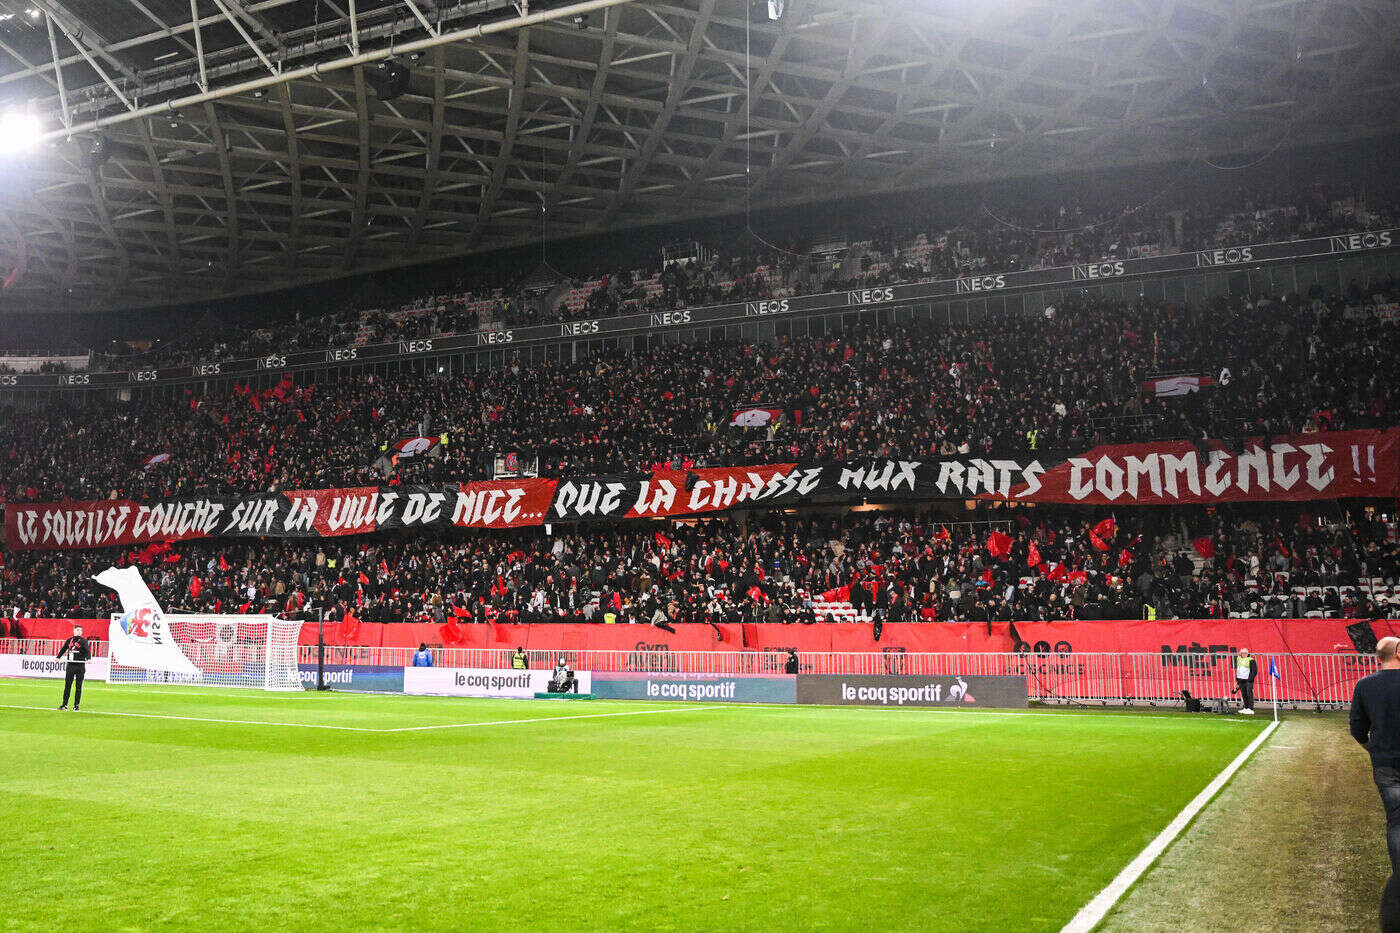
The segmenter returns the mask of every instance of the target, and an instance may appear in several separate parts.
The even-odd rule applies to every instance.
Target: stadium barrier
[[[958,677],[1014,677],[1024,680],[1029,700],[1050,703],[1171,705],[1180,703],[1182,689],[1206,700],[1230,698],[1235,688],[1232,651],[1161,651],[1157,652],[1047,653],[1017,652],[803,652],[798,657],[802,675]],[[532,676],[529,691],[522,687],[517,694],[535,693],[536,682],[561,656],[583,677],[588,674],[599,694],[624,698],[676,698],[647,693],[649,681],[662,693],[685,692],[689,689],[664,684],[702,684],[722,678],[724,683],[709,690],[709,699],[729,699],[736,702],[790,702],[788,688],[775,686],[783,678],[787,654],[777,651],[675,651],[659,648],[652,650],[539,650],[527,652]],[[1377,669],[1373,656],[1357,653],[1255,653],[1260,667],[1255,689],[1259,705],[1267,705],[1276,695],[1282,708],[1334,708],[1348,704],[1356,681]],[[424,674],[412,665],[413,649],[364,646],[327,646],[324,661],[330,686],[341,689],[481,695],[517,695],[513,693],[471,693],[476,684],[442,685],[448,674]],[[0,676],[54,676],[23,671],[25,663],[62,670],[51,662],[62,642],[50,639],[0,639]],[[434,648],[434,668],[465,672],[498,672],[512,668],[513,650],[506,648]],[[299,661],[304,682],[314,685],[318,648],[313,645],[301,646]],[[105,657],[105,642],[94,642],[94,657]],[[1270,677],[1270,664],[1277,666],[1279,678]],[[432,682],[437,688],[410,686]]]

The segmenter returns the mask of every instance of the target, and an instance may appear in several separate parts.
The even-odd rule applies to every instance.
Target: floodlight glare
[[[36,145],[42,135],[42,129],[38,116],[24,112],[11,110],[0,116],[0,153],[11,153],[30,148]]]

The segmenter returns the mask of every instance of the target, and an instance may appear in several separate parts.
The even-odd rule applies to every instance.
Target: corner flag
[[[1273,718],[1277,723],[1278,713],[1277,701],[1281,680],[1281,675],[1275,659],[1270,658],[1269,667],[1269,675],[1273,678],[1272,691]]]

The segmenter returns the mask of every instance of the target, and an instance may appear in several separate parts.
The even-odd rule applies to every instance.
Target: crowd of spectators
[[[1400,543],[1395,512],[1330,504],[1315,506],[1255,506],[1220,509],[1138,509],[1116,512],[1069,508],[1025,508],[967,516],[938,508],[865,512],[756,513],[746,521],[727,519],[491,532],[456,531],[435,536],[377,535],[343,539],[192,542],[161,549],[15,553],[1,570],[3,615],[13,617],[103,617],[117,607],[109,591],[90,582],[91,575],[114,563],[138,565],[164,606],[173,611],[302,613],[307,619],[379,621],[579,621],[628,623],[826,621],[836,604],[849,602],[858,618],[894,622],[1243,617],[1359,616],[1385,611],[1400,598]],[[993,533],[1010,540],[999,558],[988,547]]]
[[[1130,441],[1294,433],[1400,425],[1400,321],[1346,314],[1347,307],[1395,298],[1394,281],[1332,298],[1316,293],[1225,299],[1191,307],[1141,300],[1081,299],[1018,318],[917,321],[755,344],[712,342],[528,364],[451,374],[311,374],[259,391],[242,385],[209,394],[137,393],[131,401],[55,401],[0,412],[0,502],[159,497],[407,483],[447,483],[490,476],[497,454],[537,458],[542,475],[633,473],[655,468],[981,453],[1013,456]],[[324,619],[607,620],[630,622],[817,620],[826,598],[850,602],[861,617],[888,621],[1336,615],[1360,615],[1383,609],[1400,580],[1395,514],[1327,504],[1323,518],[1296,507],[1130,511],[1105,536],[1088,533],[1108,516],[1086,509],[1036,508],[953,516],[937,507],[873,512],[824,511],[673,523],[533,531],[179,544],[172,551],[16,553],[0,569],[0,615],[105,615],[112,599],[86,578],[111,562],[139,562],[168,606],[191,610],[303,612]],[[1073,207],[980,210],[935,236],[918,218],[820,256],[809,245],[667,265],[653,278],[625,270],[596,278],[581,305],[550,307],[534,286],[420,296],[391,313],[348,311],[236,334],[218,326],[104,364],[120,368],[273,353],[762,297],[794,289],[851,287],[1329,233],[1396,223],[1395,214],[1317,190],[1242,203],[1156,204],[1114,214]],[[420,433],[444,438],[432,456],[390,461],[383,445]],[[1183,396],[1157,397],[1148,381],[1167,375],[1205,376],[1211,387]],[[731,426],[731,414],[754,405],[783,413],[764,428]],[[1010,536],[1009,555],[995,559],[985,546],[992,529]]]
[[[1194,310],[1142,301],[1088,300],[1010,322],[1002,319],[891,325],[758,345],[711,343],[680,345],[637,354],[601,354],[570,363],[515,364],[463,374],[348,375],[338,380],[296,385],[289,375],[272,391],[237,390],[212,396],[140,396],[129,402],[53,403],[40,408],[8,411],[0,423],[0,493],[10,501],[159,497],[489,478],[495,456],[512,452],[538,459],[541,475],[637,473],[662,465],[721,466],[774,462],[1067,450],[1123,441],[1279,434],[1396,425],[1400,403],[1400,323],[1346,317],[1344,303],[1292,298],[1224,301]],[[423,433],[447,439],[438,456],[403,460],[390,471],[379,457],[382,445]],[[1202,374],[1217,384],[1186,396],[1160,398],[1143,386],[1164,372]],[[779,408],[785,415],[764,429],[730,426],[732,412],[757,405]]]
[[[119,345],[103,348],[94,361],[98,369],[144,369],[367,343],[375,343],[605,316],[634,311],[656,311],[824,291],[942,279],[964,274],[1003,272],[1383,228],[1400,224],[1400,206],[1381,195],[1363,199],[1316,184],[1300,188],[1255,177],[1232,193],[1191,194],[1191,189],[1175,188],[1166,196],[1139,205],[1090,207],[1080,202],[1041,204],[1026,198],[1006,207],[982,204],[951,225],[933,216],[909,216],[817,248],[809,238],[790,242],[791,249],[755,240],[737,241],[704,261],[664,264],[658,254],[649,268],[601,271],[541,282],[530,275],[470,289],[462,282],[440,293],[416,294],[384,308],[350,309],[250,330],[209,318],[186,333],[131,354]],[[559,281],[586,289],[586,299],[571,307],[551,295]]]

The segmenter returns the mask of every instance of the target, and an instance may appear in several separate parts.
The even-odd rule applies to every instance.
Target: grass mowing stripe
[[[547,717],[540,717],[506,720],[440,724],[382,729],[376,731],[392,733],[465,728],[550,721],[588,719],[708,710],[732,708],[732,703],[723,705],[691,706],[657,709],[626,711]]]
[[[1061,933],[1088,933],[1101,922],[1114,905],[1217,794],[1250,757],[1278,729],[1279,723],[1274,720],[1224,769],[1101,891],[1062,928]]]
[[[383,732],[384,730],[361,727],[306,723],[245,720],[181,716],[174,715],[100,710],[90,710],[85,713],[75,711],[77,715],[94,716],[113,716],[152,719],[231,724],[240,724],[285,727],[325,729],[358,732]],[[8,704],[0,704],[0,708],[56,712],[53,707],[28,706]]]
[[[103,710],[89,711],[86,715],[98,715],[197,722],[323,729],[381,734],[481,727],[567,720],[590,719],[697,711],[730,708],[726,705],[680,706],[662,709],[635,710],[588,714],[526,718],[385,728],[377,728],[322,724],[199,717]],[[40,711],[56,711],[49,707],[0,704],[0,708]]]

